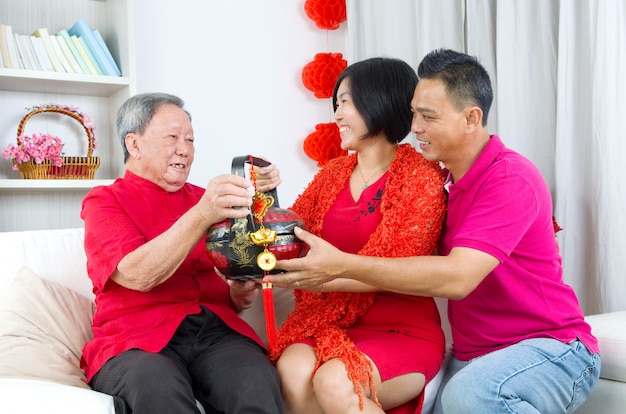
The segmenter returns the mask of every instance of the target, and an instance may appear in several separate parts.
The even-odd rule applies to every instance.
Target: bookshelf
[[[14,33],[31,34],[38,28],[47,28],[50,33],[69,28],[79,19],[85,19],[93,29],[99,30],[121,71],[122,76],[106,76],[6,68],[0,68],[0,137],[1,150],[15,141],[18,123],[28,112],[26,108],[48,103],[76,106],[95,121],[97,145],[93,155],[100,157],[101,163],[94,180],[22,180],[16,171],[12,170],[10,161],[0,157],[0,231],[10,231],[83,226],[79,216],[82,198],[94,185],[106,185],[124,173],[123,157],[115,126],[115,114],[121,103],[136,92],[133,6],[133,0],[2,0],[0,11],[0,23],[11,26]],[[79,124],[67,117],[57,114],[39,114],[28,120],[25,133],[46,132],[63,138],[65,155],[86,155],[87,140]]]

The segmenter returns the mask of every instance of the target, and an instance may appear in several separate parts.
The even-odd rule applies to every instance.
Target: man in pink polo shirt
[[[414,92],[412,128],[425,159],[442,162],[449,173],[447,218],[438,247],[438,255],[406,258],[375,258],[347,254],[305,231],[296,232],[311,248],[306,258],[278,262],[277,266],[289,272],[271,277],[276,286],[292,286],[319,291],[322,283],[339,278],[349,278],[363,283],[363,290],[383,290],[422,296],[449,297],[449,319],[453,337],[452,356],[437,399],[436,413],[571,413],[583,403],[594,388],[600,374],[600,359],[597,342],[586,322],[574,291],[563,282],[560,253],[554,233],[552,201],[549,189],[537,168],[525,157],[505,147],[499,137],[488,132],[487,119],[493,96],[489,75],[475,57],[449,50],[440,49],[430,52],[418,66],[419,81]]]

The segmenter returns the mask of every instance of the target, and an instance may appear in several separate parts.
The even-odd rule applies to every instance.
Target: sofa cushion
[[[22,267],[4,291],[0,300],[0,377],[12,377],[38,379],[85,388],[89,388],[85,381],[85,375],[79,367],[79,363],[84,343],[91,339],[91,323],[94,308],[91,301],[68,288],[54,282],[39,278],[33,271],[26,267]]]
[[[73,228],[71,229],[36,230],[29,231],[0,232],[0,261],[2,265],[0,271],[0,291],[1,293],[22,265],[26,265],[39,276],[47,280],[51,280],[69,288],[92,300],[94,299],[92,283],[87,274],[86,257],[83,244],[84,234],[84,228]]]
[[[601,358],[601,372],[600,376],[603,378],[617,381],[626,382],[626,311],[620,311],[588,316],[584,319],[591,325],[594,336],[598,339]]]

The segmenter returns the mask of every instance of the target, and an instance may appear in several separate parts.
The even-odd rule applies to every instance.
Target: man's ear
[[[467,130],[470,131],[482,127],[482,119],[483,113],[481,109],[476,106],[466,108],[465,118],[466,126]]]
[[[140,157],[140,152],[139,148],[138,143],[139,136],[135,133],[128,133],[125,138],[125,144],[129,154],[131,158],[139,159]]]

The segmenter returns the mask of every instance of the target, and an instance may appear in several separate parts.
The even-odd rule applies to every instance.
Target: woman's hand
[[[341,251],[322,239],[298,227],[294,230],[296,236],[303,241],[309,246],[309,250],[306,256],[294,259],[277,261],[276,268],[287,271],[284,273],[271,275],[271,280],[274,285],[284,288],[299,288],[310,289],[312,291],[319,291],[323,283],[326,283],[339,277],[343,274],[346,267],[346,259],[351,256]]]

